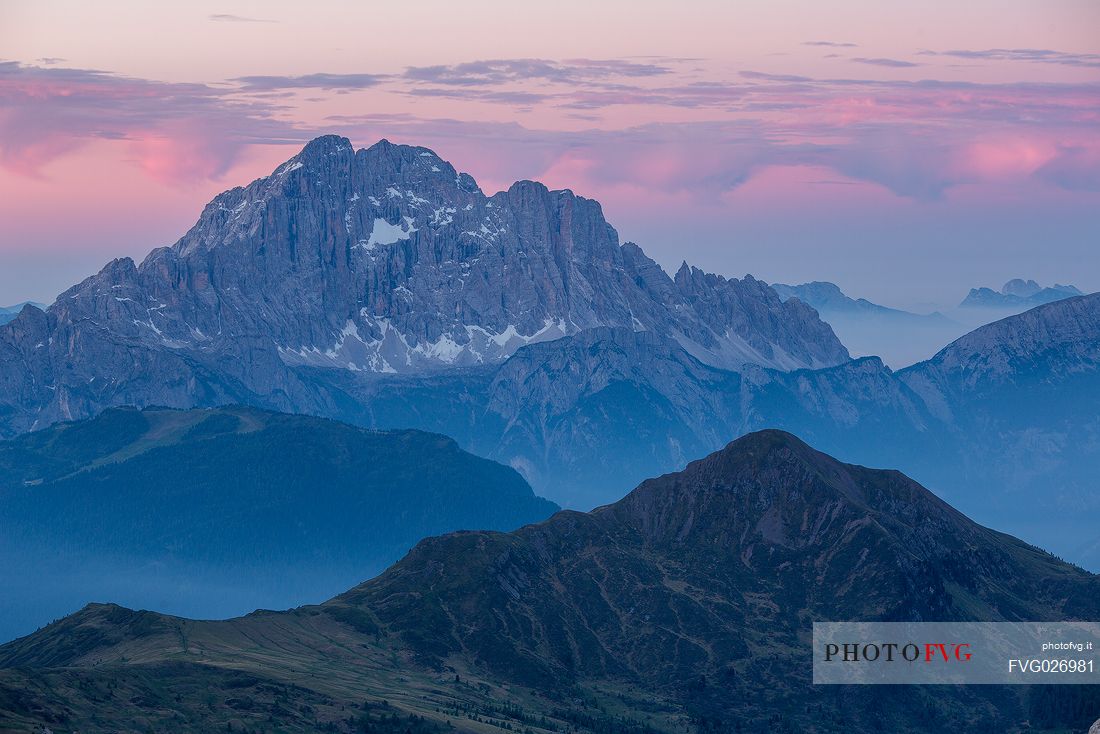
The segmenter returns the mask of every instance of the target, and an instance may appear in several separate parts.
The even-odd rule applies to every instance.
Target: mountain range
[[[608,225],[597,202],[525,180],[491,196],[428,149],[382,142],[357,152],[345,138],[325,135],[257,182],[219,194],[177,244],[153,251],[142,263],[118,259],[44,308],[25,306],[0,331],[0,582],[7,592],[0,613],[10,637],[92,598],[98,602],[0,648],[0,731],[179,731],[592,734],[990,731],[1062,732],[1087,727],[1100,703],[1100,693],[1071,686],[847,689],[812,685],[806,650],[814,620],[1096,620],[1100,614],[1100,578],[1073,564],[1099,569],[1100,294],[1062,298],[982,326],[901,370],[840,341],[853,324],[902,333],[960,328],[942,316],[910,314],[849,297],[829,282],[788,286],[707,274],[686,264],[671,276]],[[1024,301],[1044,295],[1037,283],[1007,283],[1001,295]],[[324,603],[212,621],[256,606],[284,608],[329,597]]]
[[[1100,569],[1093,530],[1100,522],[1100,500],[1095,491],[1094,474],[1100,455],[1100,293],[1052,303],[974,330],[927,361],[893,372],[877,358],[862,358],[828,369],[785,372],[756,366],[733,372],[701,363],[673,341],[653,333],[606,328],[524,348],[499,367],[447,375],[377,381],[358,399],[370,410],[362,420],[381,427],[414,426],[455,436],[471,451],[517,467],[539,492],[569,507],[590,507],[617,499],[629,485],[719,448],[728,438],[768,426],[789,429],[848,461],[899,467],[984,523],[1009,530],[1088,567]]]
[[[984,523],[994,524],[1091,568],[1100,568],[1095,538],[1100,512],[1092,478],[1100,450],[1100,388],[1097,379],[1100,302],[1097,295],[1064,299],[980,328],[919,363],[895,372],[874,356],[854,360],[814,308],[751,277],[728,279],[684,265],[671,278],[633,243],[620,244],[597,202],[525,180],[491,197],[428,149],[381,142],[356,152],[346,139],[328,135],[312,142],[269,176],[217,196],[179,243],[153,251],[140,265],[122,258],[62,295],[44,311],[29,307],[0,330],[0,435],[11,436],[122,405],[192,408],[236,403],[332,418],[374,428],[417,428],[451,436],[465,449],[516,468],[540,494],[568,507],[587,509],[619,498],[632,484],[717,449],[731,438],[766,426],[789,429],[845,460],[900,467]],[[808,300],[827,290],[827,302],[882,315],[826,286],[803,290]]]
[[[0,613],[0,641],[26,633],[95,599],[208,618],[233,616],[261,607],[283,608],[330,596],[395,562],[423,537],[460,529],[508,530],[549,517],[558,506],[537,496],[514,470],[466,453],[447,437],[415,431],[378,432],[307,416],[277,414],[241,406],[202,410],[110,409],[93,419],[61,424],[0,443]]]
[[[818,281],[796,285],[790,285],[779,283],[770,284],[785,302],[795,297],[816,309],[820,313],[840,314],[845,313],[858,313],[886,318],[892,318],[920,323],[936,323],[951,322],[944,315],[937,312],[929,314],[918,314],[873,303],[864,298],[854,299],[849,297],[834,283]]]
[[[879,305],[863,298],[855,299],[847,296],[835,283],[817,281],[798,285],[773,283],[772,287],[784,301],[796,298],[817,310],[823,320],[827,322],[854,356],[878,356],[895,368],[905,367],[930,357],[944,345],[965,334],[970,328],[939,312],[920,314]]]
[[[782,431],[749,434],[679,472],[645,481],[622,500],[589,513],[568,511],[510,533],[464,532],[424,540],[388,571],[322,604],[216,622],[192,620],[97,603],[0,649],[0,727],[7,731],[258,731],[411,732],[578,731],[643,734],[694,729],[711,732],[792,732],[1063,731],[1087,728],[1100,701],[1095,687],[1049,686],[864,687],[857,695],[844,686],[813,686],[805,651],[813,620],[1093,620],[1100,614],[1100,579],[1007,535],[978,526],[903,474],[840,463]]]
[[[971,289],[967,296],[960,304],[960,308],[979,308],[1005,310],[1016,312],[1039,305],[1083,294],[1075,286],[1057,284],[1047,287],[1043,287],[1033,280],[1014,279],[1009,281],[998,291],[985,287]]]
[[[122,258],[64,293],[44,312],[28,310],[0,330],[0,432],[8,435],[63,420],[80,419],[117,404],[185,406],[237,402],[293,411],[332,414],[347,408],[345,395],[333,388],[331,374],[421,374],[451,367],[501,362],[522,346],[604,326],[653,331],[670,337],[704,363],[735,369],[745,362],[783,368],[836,366],[849,358],[848,352],[812,309],[797,301],[784,304],[766,284],[749,277],[734,281],[685,266],[671,278],[634,243],[621,244],[597,202],[526,180],[490,197],[429,149],[381,142],[357,152],[344,137],[319,137],[269,176],[218,195],[176,245],[155,250],[139,265]]]

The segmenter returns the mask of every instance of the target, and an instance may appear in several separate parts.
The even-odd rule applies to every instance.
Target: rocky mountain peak
[[[356,153],[350,140],[344,137],[336,135],[324,135],[309,141],[291,161],[299,161],[303,163],[323,163],[331,159],[340,159]],[[388,141],[382,140],[373,147],[387,146],[393,147]]]
[[[703,273],[699,269],[689,265],[686,261],[682,261],[681,265],[675,274],[674,279],[678,287],[682,290],[690,290],[698,276]]]
[[[458,174],[452,165],[430,149],[424,147],[390,143],[384,139],[369,147],[355,153],[356,165],[368,175],[382,176],[387,175],[396,176],[399,180],[418,181],[430,181],[453,185],[457,185]],[[475,186],[469,192],[482,193]]]
[[[844,305],[851,301],[835,283],[820,281],[814,281],[799,285],[791,285],[780,283],[774,283],[770,286],[777,291],[784,300],[795,297],[816,308],[820,308],[825,305]]]
[[[757,476],[762,471],[771,469],[796,467],[801,470],[831,475],[835,475],[838,462],[824,454],[817,452],[791,433],[777,429],[763,429],[742,436],[702,459],[689,463],[679,474],[682,481],[697,488],[717,481],[727,484],[732,488],[743,479]],[[753,484],[764,484],[762,480]]]
[[[1041,286],[1034,280],[1025,280],[1017,278],[1007,281],[1001,289],[1001,293],[1007,295],[1013,295],[1025,298],[1031,297],[1041,290]]]
[[[102,364],[85,364],[82,358],[60,352],[78,343],[70,338],[44,341],[58,353],[39,351],[29,360],[54,375],[53,364],[81,363],[80,400],[67,399],[36,419],[77,418],[121,398],[122,385],[91,397],[86,384],[105,385],[122,378],[115,358],[127,362],[127,402],[162,404],[167,396],[132,395],[141,366],[125,355],[137,347],[177,363],[182,376],[171,405],[189,408],[188,386],[211,381],[231,385],[236,396],[278,394],[277,408],[314,411],[295,394],[293,370],[318,369],[357,373],[419,373],[503,361],[521,347],[600,327],[650,331],[673,338],[703,363],[736,369],[747,363],[787,369],[839,364],[849,356],[829,327],[799,303],[786,304],[754,278],[729,279],[689,267],[672,279],[636,245],[622,245],[597,200],[523,180],[490,197],[430,149],[382,141],[356,152],[348,139],[330,134],[314,140],[268,176],[217,195],[195,224],[174,246],[155,250],[139,265],[120,259],[69,291],[53,308],[59,330],[80,332],[86,354],[108,341]],[[36,386],[34,406],[55,377],[17,375],[14,383]],[[34,353],[37,343],[13,344],[15,351]],[[205,378],[182,377],[198,369]]]
[[[899,472],[874,470],[841,463],[782,432],[769,430],[747,436],[679,472],[648,480],[622,500],[587,514],[566,511],[509,535],[468,534],[425,540],[388,572],[331,602],[375,611],[383,624],[403,622],[413,610],[431,604],[448,642],[426,654],[441,657],[460,649],[505,669],[535,676],[550,668],[582,676],[605,670],[660,679],[684,664],[703,667],[709,656],[697,650],[683,651],[683,620],[699,626],[696,638],[712,644],[730,634],[745,640],[747,630],[786,630],[791,636],[810,619],[932,620],[1020,618],[1023,599],[1033,609],[1067,595],[1068,586],[1036,595],[1031,581],[1053,571],[1075,585],[1073,604],[1085,602],[1095,584],[1088,574],[1067,567],[1016,540],[978,526]],[[562,623],[574,625],[592,652],[578,656],[576,645],[554,645],[563,636]],[[637,656],[641,639],[668,645],[662,655]],[[409,592],[431,586],[432,599]]]
[[[847,513],[865,514],[883,509],[870,507],[881,503],[885,497],[871,497],[857,470],[813,449],[785,430],[767,429],[745,435],[703,459],[692,462],[681,472],[646,481],[615,506],[615,512],[653,540],[683,542],[696,533],[721,536],[736,546],[751,541],[751,536],[762,536],[773,543],[795,547],[817,539],[812,524],[829,522],[828,517],[844,507]],[[931,495],[924,491],[928,505],[917,510],[922,513],[941,509]]]

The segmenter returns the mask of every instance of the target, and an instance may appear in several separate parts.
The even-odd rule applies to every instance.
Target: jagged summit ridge
[[[745,361],[783,368],[833,364],[847,356],[826,328],[816,327],[808,340],[796,332],[815,325],[812,313],[792,307],[787,310],[796,330],[761,329],[763,312],[779,308],[754,281],[729,281],[692,269],[689,279],[670,280],[637,246],[619,246],[617,233],[605,220],[599,203],[564,190],[552,191],[534,181],[519,181],[503,192],[487,198],[470,175],[461,173],[428,149],[383,141],[356,152],[346,138],[326,136],[316,139],[267,178],[219,196],[205,211],[202,220],[170,250],[181,258],[221,245],[239,250],[241,242],[262,242],[252,252],[267,254],[272,215],[315,230],[332,275],[353,274],[352,293],[336,294],[346,318],[329,318],[323,333],[279,340],[280,355],[287,363],[332,366],[376,372],[405,372],[443,364],[470,364],[501,360],[525,344],[552,339],[596,326],[625,326],[671,334],[703,360],[733,367]],[[669,304],[690,312],[670,314]],[[298,257],[296,242],[287,243]]]
[[[0,384],[13,390],[14,430],[90,415],[115,404],[194,406],[229,400],[332,415],[335,397],[317,396],[317,376],[301,378],[300,368],[322,368],[347,374],[418,373],[503,361],[521,347],[602,326],[654,332],[675,340],[703,363],[737,369],[747,362],[782,369],[835,365],[848,359],[847,351],[813,309],[797,302],[783,303],[767,285],[752,278],[728,279],[690,267],[672,279],[634,243],[621,243],[597,201],[525,180],[490,196],[430,149],[382,141],[357,151],[346,138],[323,135],[266,176],[216,196],[177,244],[154,250],[140,265],[122,258],[60,296],[44,321],[29,318],[0,333],[4,370]]]

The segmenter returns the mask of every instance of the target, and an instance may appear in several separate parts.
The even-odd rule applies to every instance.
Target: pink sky
[[[533,178],[601,200],[612,224],[669,268],[685,257],[702,267],[736,277],[748,272],[770,281],[834,280],[853,295],[901,306],[950,306],[975,285],[996,285],[1016,275],[1099,290],[1100,189],[1100,4],[1092,2],[680,2],[248,3],[7,2],[0,5],[0,301],[47,300],[115,255],[136,256],[179,238],[214,193],[266,174],[316,134],[337,131],[363,147],[381,138],[430,146],[492,192],[519,178]]]

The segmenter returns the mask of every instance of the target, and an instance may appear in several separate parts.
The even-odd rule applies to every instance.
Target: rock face
[[[1057,379],[1080,373],[1092,372],[1100,368],[1100,294],[1063,299],[981,327],[950,344],[930,360],[911,371],[945,386],[953,385],[956,392],[970,389],[979,383],[999,384],[1032,378]]]
[[[908,446],[904,459],[925,455],[931,446],[927,437],[943,427],[919,395],[876,358],[858,359],[829,369],[788,372],[756,367],[734,372],[703,364],[670,338],[624,329],[592,329],[557,341],[524,347],[502,365],[462,374],[386,380],[369,384],[357,399],[369,408],[365,422],[382,427],[413,425],[455,436],[471,451],[517,467],[539,491],[571,508],[585,509],[618,499],[633,482],[668,471],[723,445],[729,438],[772,425],[803,433],[848,455],[854,450],[870,462],[870,453]],[[873,459],[881,464],[886,455],[880,452]]]
[[[27,313],[0,330],[0,416],[5,434],[90,414],[114,404],[189,406],[234,400],[287,409],[332,414],[341,400],[311,368],[329,368],[358,373],[413,373],[502,361],[520,347],[603,325],[669,335],[700,360],[733,369],[747,362],[785,369],[835,365],[848,359],[846,350],[813,310],[800,303],[783,303],[767,285],[754,279],[730,280],[686,267],[671,279],[634,244],[621,244],[597,202],[526,180],[487,198],[472,179],[424,148],[380,143],[357,152],[344,137],[317,138],[268,177],[221,194],[206,207],[196,225],[173,246],[153,251],[140,265],[122,258],[60,296],[46,313]]]
[[[0,326],[14,320],[21,310],[28,305],[36,308],[40,310],[45,310],[46,306],[41,304],[30,302],[14,305],[16,306],[4,307],[0,307]]]
[[[83,710],[98,675],[123,681],[135,666],[154,678],[165,665],[188,666],[210,677],[180,698],[116,695],[111,706],[95,709],[101,726],[117,729],[127,717],[174,717],[193,730],[224,729],[223,685],[213,675],[224,668],[251,673],[278,686],[285,680],[344,702],[387,697],[428,716],[453,717],[456,701],[508,723],[571,720],[583,731],[666,731],[689,720],[703,731],[841,731],[854,732],[1011,731],[1042,710],[1051,731],[1073,725],[1087,705],[1067,705],[1074,695],[1012,686],[943,687],[905,690],[871,685],[857,697],[842,687],[813,687],[807,656],[813,620],[921,621],[1090,620],[1100,613],[1100,580],[1008,536],[977,525],[901,473],[842,464],[781,431],[763,431],[746,436],[675,473],[648,480],[619,502],[586,514],[568,511],[510,533],[461,533],[425,540],[385,573],[319,606],[219,622],[195,622],[97,604],[0,649],[0,688],[28,693],[0,696],[0,726],[6,699],[21,704],[31,724],[48,712]],[[294,721],[302,709],[293,697],[279,710],[261,709],[268,726]],[[176,715],[191,695],[212,702],[192,716]],[[63,673],[71,677],[64,686],[30,684]],[[319,721],[292,727],[292,731],[325,730]],[[474,695],[491,697],[494,707],[485,709]],[[603,717],[614,711],[614,729]]]
[[[541,493],[571,507],[587,508],[615,500],[634,482],[666,471],[722,446],[728,437],[771,426],[791,431],[847,460],[873,466],[899,466],[987,525],[1009,530],[1092,569],[1100,569],[1094,528],[1100,524],[1100,500],[1095,491],[1095,468],[1100,462],[1100,298],[1099,294],[1055,302],[981,328],[949,345],[932,359],[895,373],[876,358],[854,360],[832,368],[787,372],[758,367],[727,371],[698,361],[672,339],[623,329],[596,329],[553,342],[524,347],[502,365],[458,375],[387,380],[371,384],[356,400],[369,407],[365,422],[385,427],[417,426],[455,436],[470,450],[518,468]]]

